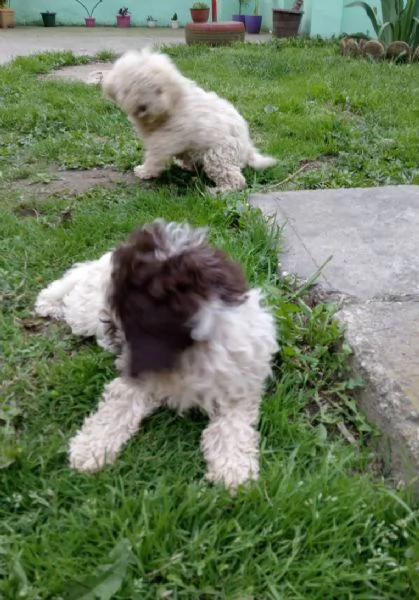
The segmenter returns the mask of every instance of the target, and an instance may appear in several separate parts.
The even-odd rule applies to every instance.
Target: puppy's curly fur
[[[206,92],[194,82],[181,74],[167,55],[145,49],[141,52],[129,51],[117,60],[110,71],[103,76],[102,85],[105,93],[125,111],[134,125],[145,146],[145,159],[143,164],[135,167],[134,172],[141,179],[155,178],[163,172],[169,162],[173,160],[187,170],[193,170],[195,165],[202,166],[208,177],[215,182],[214,193],[244,189],[246,181],[240,170],[247,165],[257,169],[264,169],[278,162],[274,158],[261,155],[252,144],[246,121],[230,103],[213,92]]]
[[[201,444],[207,464],[207,477],[214,482],[222,482],[231,489],[258,476],[258,416],[264,382],[270,373],[272,358],[277,350],[274,318],[262,303],[260,290],[248,288],[241,266],[207,243],[204,230],[158,220],[135,231],[124,245],[98,260],[78,265],[39,294],[35,308],[39,314],[65,319],[76,333],[97,336],[102,346],[114,349],[119,355],[117,362],[121,375],[106,386],[97,411],[86,418],[82,428],[70,442],[70,463],[77,470],[91,472],[113,462],[124,444],[138,429],[142,420],[163,405],[182,412],[196,406],[206,411],[210,420],[202,436]]]

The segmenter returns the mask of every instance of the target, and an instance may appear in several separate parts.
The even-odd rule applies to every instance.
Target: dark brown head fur
[[[165,259],[165,240],[163,227],[150,228],[140,228],[131,235],[127,243],[114,252],[112,282],[109,298],[110,307],[121,323],[129,350],[129,364],[127,370],[130,376],[137,376],[144,372],[167,370],[174,368],[177,357],[193,342],[191,336],[191,320],[205,301],[217,298],[230,305],[242,303],[248,287],[241,266],[230,259],[221,251],[204,244],[193,246]],[[162,252],[161,258],[155,256],[158,251]]]

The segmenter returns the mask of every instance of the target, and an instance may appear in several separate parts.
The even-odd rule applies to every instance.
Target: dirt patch
[[[31,333],[38,333],[42,331],[47,328],[48,324],[48,320],[44,319],[32,318],[24,318],[20,320],[21,327],[25,330]]]
[[[92,62],[92,63],[81,65],[70,66],[55,70],[47,75],[40,75],[39,78],[44,79],[54,79],[58,78],[81,82],[91,85],[98,84],[102,81],[103,74],[111,69],[113,63],[99,62]]]
[[[40,181],[19,180],[16,184],[22,192],[33,193],[39,195],[59,195],[72,196],[84,193],[95,187],[110,187],[119,183],[137,183],[140,181],[131,173],[122,173],[113,169],[95,169],[91,170],[71,170],[45,174],[45,177]],[[30,216],[26,214],[24,216]]]
[[[264,192],[271,192],[276,190],[287,184],[292,181],[300,174],[304,172],[322,169],[329,165],[336,164],[337,160],[336,156],[330,155],[322,155],[315,159],[304,159],[300,161],[298,169],[291,173],[286,177],[282,180],[274,184],[264,187]]]
[[[20,217],[24,218],[25,217],[37,217],[39,216],[39,212],[36,208],[24,207],[20,207],[16,210],[16,214]]]
[[[300,164],[300,168],[304,168],[304,170],[320,169],[324,167],[329,164],[336,164],[337,160],[336,156],[330,155],[323,155],[315,159],[311,159],[301,160],[299,164]]]

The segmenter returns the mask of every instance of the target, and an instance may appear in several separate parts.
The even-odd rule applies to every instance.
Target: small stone
[[[342,55],[347,56],[352,56],[354,57],[360,55],[360,48],[359,44],[357,40],[353,38],[342,38],[340,43],[340,47]]]
[[[385,55],[385,49],[382,43],[377,40],[369,40],[363,44],[361,50],[362,55],[367,56],[377,61],[383,59]]]
[[[419,419],[419,413],[416,411],[411,411],[408,418],[413,421],[418,421]]]
[[[387,49],[386,54],[386,58],[387,58],[396,62],[408,62],[410,59],[410,49],[409,45],[405,42],[401,41],[395,41],[390,44]]]

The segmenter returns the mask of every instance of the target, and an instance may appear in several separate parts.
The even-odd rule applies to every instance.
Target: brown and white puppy
[[[271,370],[271,361],[277,350],[275,319],[263,304],[260,290],[249,288],[240,265],[207,242],[205,229],[193,229],[187,224],[168,223],[159,220],[139,228],[117,250],[96,262],[100,273],[96,300],[92,301],[95,261],[88,263],[84,272],[81,264],[45,290],[38,297],[37,306],[43,314],[64,318],[78,333],[90,318],[89,334],[96,329],[104,347],[122,348],[117,364],[121,375],[106,386],[97,411],[86,418],[81,429],[70,442],[70,463],[76,470],[92,472],[115,460],[126,441],[136,433],[142,420],[163,405],[182,412],[195,406],[205,411],[211,420],[202,435],[201,445],[207,462],[207,476],[211,481],[220,482],[233,489],[248,480],[258,477],[258,415],[265,381]],[[84,314],[84,306],[90,307],[89,315]],[[95,301],[97,313],[90,312]]]

